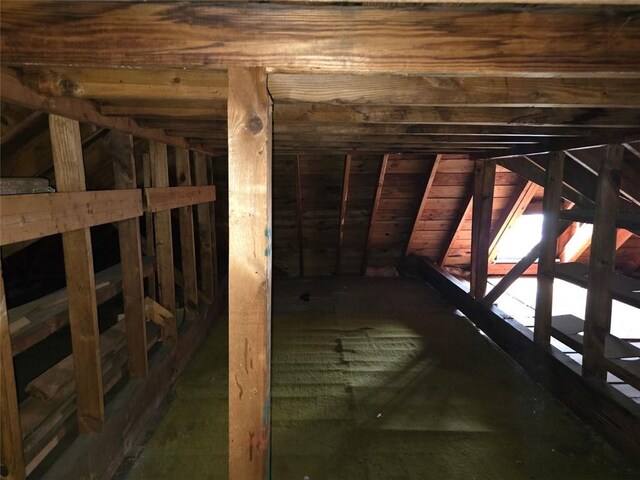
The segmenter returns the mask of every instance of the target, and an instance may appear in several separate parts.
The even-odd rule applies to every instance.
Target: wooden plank
[[[145,210],[144,217],[145,234],[144,251],[146,256],[155,258],[155,242],[154,215]],[[142,152],[143,176],[143,185],[145,189],[151,188],[152,186],[150,156],[148,152]],[[148,280],[147,288],[148,294],[153,300],[157,300],[156,289],[156,273],[155,268]]]
[[[180,207],[179,214],[180,242],[181,247],[182,267],[182,271],[184,282],[184,293],[185,319],[191,321],[198,319],[198,292],[196,262],[193,216],[192,205]],[[188,187],[192,185],[189,151],[184,149],[176,149],[176,173],[177,181],[179,186]],[[212,190],[215,192],[215,186]]]
[[[493,232],[489,252],[488,260],[490,264],[494,262],[497,255],[498,247],[502,239],[508,230],[513,227],[524,212],[537,192],[538,186],[533,182],[527,181],[515,190],[509,201],[509,203],[505,208],[502,216],[499,220],[497,229]]]
[[[559,256],[562,263],[574,262],[588,249],[591,244],[592,236],[592,229],[591,225],[586,225],[584,224],[577,227],[560,252]]]
[[[298,237],[299,276],[304,276],[304,247],[303,224],[303,209],[302,198],[301,183],[300,160],[300,155],[296,155],[295,162],[295,174],[296,196],[297,231]]]
[[[122,269],[122,283],[128,359],[128,368],[131,378],[143,378],[147,376],[148,372],[146,326],[146,319],[144,313],[144,277],[143,272],[140,229],[138,217],[119,221],[118,227],[120,254]],[[133,141],[133,136],[112,132],[111,139],[115,189],[135,189],[137,185]]]
[[[335,273],[336,275],[340,274],[340,268],[342,252],[342,247],[344,232],[344,228],[348,198],[350,173],[351,167],[351,155],[349,154],[345,156],[344,170],[342,184],[342,192],[338,228],[338,238],[336,250],[336,254]]]
[[[10,178],[0,178],[0,195],[4,196],[9,195],[24,194],[47,193],[52,192],[48,179],[44,178],[28,178],[12,177]],[[6,155],[3,148],[3,155]]]
[[[563,179],[563,173],[565,157],[564,152],[556,152],[549,158],[549,165],[546,174],[546,184],[544,189],[542,238],[540,242],[537,281],[537,289],[535,313],[534,341],[541,345],[547,345],[550,340],[553,294],[554,270],[557,250],[558,225]]]
[[[593,233],[589,266],[585,320],[583,363],[583,375],[590,378],[606,380],[606,368],[604,364],[604,351],[606,334],[610,333],[612,300],[611,291],[611,277],[614,267],[616,232],[616,216],[620,183],[620,171],[622,164],[624,148],[620,145],[608,145],[605,150],[604,159],[599,170]]]
[[[473,188],[470,188],[458,213],[454,220],[453,227],[444,243],[445,247],[443,252],[440,257],[439,265],[443,266],[447,264],[452,251],[453,246],[458,238],[462,230],[462,226],[466,223],[472,211],[473,195]]]
[[[474,167],[474,184],[472,214],[471,270],[471,292],[476,299],[481,300],[485,296],[487,284],[489,250],[490,242],[490,236],[496,165],[495,161],[476,160]]]
[[[99,349],[99,332],[95,283],[90,232],[88,228],[62,233],[69,308],[69,316],[72,343],[77,401],[78,426],[81,433],[88,433],[101,431],[104,420],[103,385]],[[61,192],[84,191],[86,187],[79,125],[77,121],[51,115],[49,119],[51,139],[57,190]]]
[[[17,242],[40,238],[45,236],[77,230],[136,217],[143,214],[141,190],[129,189],[118,191],[82,191],[3,196],[0,214],[0,244],[4,245]]]
[[[173,321],[167,323],[162,330],[162,342],[174,343],[177,338],[175,285],[173,254],[171,212],[164,209],[155,213],[154,225],[155,229],[155,242],[159,303],[170,311],[174,316]],[[167,146],[150,140],[149,145],[152,183],[155,188],[162,188],[163,192],[171,189],[166,189],[169,185],[169,178],[167,152]]]
[[[205,186],[188,186],[166,187],[156,187],[145,189],[145,211],[154,213],[172,209],[188,207],[188,206],[213,202],[216,198],[215,186],[211,185]]]
[[[272,223],[271,218],[271,141],[272,109],[266,83],[266,71],[262,68],[229,68],[229,75],[229,248],[229,480],[256,480],[269,478],[270,438],[270,378],[271,310],[270,306],[272,269],[271,242]]]
[[[201,287],[206,296],[213,302],[217,301],[217,289],[215,286],[214,278],[217,274],[214,261],[216,255],[214,242],[212,242],[213,228],[211,207],[207,204],[198,204],[196,207],[196,216],[198,224],[198,237],[199,253],[201,276],[200,281]],[[196,152],[194,156],[194,170],[195,182],[197,186],[203,186],[208,184],[208,159],[204,154]]]
[[[385,154],[381,160],[376,190],[370,216],[367,236],[365,244],[361,267],[361,274],[365,276],[367,267],[370,246],[373,238],[373,231],[372,227],[374,224],[380,206],[385,175],[387,170],[390,154]]]
[[[442,156],[437,154],[430,167],[421,202],[416,213],[416,214],[411,231],[404,253],[405,256],[412,252],[412,246],[416,239],[417,226],[420,222],[428,200],[438,168]]]
[[[22,434],[15,379],[12,348],[10,338],[6,299],[2,271],[0,265],[0,421],[0,458],[2,465],[2,477],[13,480],[24,480],[26,476],[22,438]]]
[[[322,71],[474,74],[516,76],[546,76],[635,77],[640,69],[636,46],[640,38],[637,19],[616,9],[603,16],[598,9],[487,10],[447,8],[427,9],[411,8],[381,9],[370,7],[311,6],[264,4],[223,5],[193,4],[178,9],[172,4],[158,3],[82,2],[5,1],[3,6],[1,47],[5,64],[104,66],[206,67],[259,66],[288,71]],[[114,39],[127,38],[126,50]],[[616,32],[616,42],[610,42],[611,32]],[[535,37],[522,33],[536,31]]]

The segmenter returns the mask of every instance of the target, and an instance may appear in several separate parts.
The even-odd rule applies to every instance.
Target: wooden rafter
[[[348,198],[351,163],[352,158],[350,154],[345,155],[341,202],[338,227],[338,237],[336,253],[336,258],[335,273],[336,275],[340,273],[340,269],[342,253],[342,246]]]
[[[365,276],[367,267],[369,250],[373,235],[373,225],[379,208],[385,176],[389,159],[389,155],[385,154],[381,161],[378,178],[376,190],[370,216],[367,236],[365,244],[361,267],[361,274]]]
[[[437,154],[430,166],[421,202],[416,212],[414,220],[404,253],[405,256],[412,252],[412,243],[414,242],[418,224],[424,212],[429,196],[438,168],[442,156]]]
[[[460,234],[463,225],[468,219],[471,214],[473,199],[473,187],[471,187],[468,192],[460,209],[454,223],[454,226],[450,232],[444,244],[445,248],[440,258],[439,265],[443,266],[446,265],[453,246]],[[473,182],[472,178],[471,182]]]

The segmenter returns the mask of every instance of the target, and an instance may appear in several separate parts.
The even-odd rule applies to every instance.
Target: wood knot
[[[59,83],[60,89],[61,89],[61,93],[65,95],[74,95],[77,89],[76,85],[72,80],[66,79],[61,79]]]
[[[256,115],[254,115],[249,118],[248,125],[249,130],[254,134],[254,135],[259,133],[263,128],[263,124],[262,120]]]

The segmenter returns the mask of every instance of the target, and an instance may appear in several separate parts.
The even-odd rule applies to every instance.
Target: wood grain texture
[[[598,173],[597,195],[588,275],[582,370],[584,376],[602,380],[606,380],[606,369],[604,363],[604,351],[606,334],[610,333],[612,301],[611,286],[611,278],[614,268],[616,233],[616,216],[620,183],[620,170],[623,158],[623,147],[619,145],[608,145],[605,150],[603,161]]]
[[[104,421],[104,411],[102,374],[99,345],[99,331],[95,282],[90,232],[88,227],[62,234],[69,307],[69,320],[71,331],[77,401],[78,426],[81,433],[88,433],[101,431]],[[84,191],[86,187],[79,125],[77,121],[51,115],[49,119],[53,158],[57,189],[61,192],[73,192]]]
[[[200,282],[202,290],[214,305],[217,300],[217,283],[215,280],[217,276],[216,248],[212,216],[212,207],[208,204],[199,204],[195,206],[198,226],[198,235],[199,255],[201,275]],[[208,184],[208,157],[201,153],[196,152],[194,155],[194,174],[196,186],[204,186]]]
[[[146,321],[144,310],[144,278],[142,260],[142,253],[139,221],[137,217],[120,221],[118,225],[119,242],[122,271],[122,282],[127,348],[128,354],[127,358],[129,374],[133,378],[145,378],[148,373]],[[133,136],[112,132],[111,139],[115,189],[135,189],[137,185],[133,140]]]
[[[270,436],[271,318],[272,243],[271,166],[271,101],[267,91],[265,70],[261,68],[230,68],[228,113],[229,137],[229,480],[256,480],[269,478]]]
[[[434,159],[429,172],[422,197],[422,199],[416,212],[415,218],[414,220],[404,253],[405,256],[412,252],[412,245],[416,237],[416,230],[427,204],[427,200],[429,199],[429,195],[433,185],[440,161],[442,157],[441,155],[437,155]]]
[[[496,165],[495,161],[481,161],[475,161],[474,170],[474,189],[472,207],[472,231],[471,254],[471,293],[478,300],[484,298],[486,292],[488,269],[488,258],[490,242],[490,234],[492,215],[492,207],[494,199],[494,192]]]
[[[267,4],[224,5],[153,3],[5,1],[1,23],[3,62],[11,64],[102,66],[158,66],[171,67],[260,66],[292,71],[323,70],[327,71],[473,74],[522,76],[539,75],[637,76],[640,66],[636,48],[640,38],[639,19],[614,10],[603,16],[599,10],[548,9],[530,10],[504,9],[492,10],[440,8],[434,9],[409,8],[377,9],[372,7],[308,6]],[[125,49],[117,38],[127,38]],[[611,42],[612,31],[617,39]]]
[[[175,276],[173,258],[173,250],[171,216],[170,210],[156,211],[154,221],[155,237],[156,264],[158,287],[159,303],[170,311],[173,315],[173,319],[162,328],[162,341],[174,344],[177,338],[175,283]],[[167,152],[167,146],[150,140],[149,148],[152,182],[154,188],[165,188],[169,186],[169,178]]]
[[[154,187],[145,189],[145,211],[154,213],[178,208],[182,208],[193,205],[209,203],[215,201],[216,195],[215,187],[211,185],[201,186],[188,186],[187,185],[174,187]]]

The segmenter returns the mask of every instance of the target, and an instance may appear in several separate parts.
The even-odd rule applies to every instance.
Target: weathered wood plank
[[[623,157],[623,147],[619,145],[608,145],[605,150],[604,158],[598,173],[598,179],[593,234],[589,264],[589,270],[585,316],[584,345],[582,371],[584,376],[604,380],[606,376],[606,368],[604,364],[604,351],[606,334],[610,333],[612,300],[611,291],[611,279],[614,267],[616,232],[616,216],[620,183],[620,173]]]
[[[166,187],[154,187],[145,189],[145,211],[155,213],[172,209],[188,207],[188,206],[207,203],[215,201],[216,197],[215,186],[211,185],[205,186],[188,186]]]
[[[376,190],[369,220],[368,232],[365,244],[361,267],[361,274],[365,276],[368,263],[369,250],[373,239],[373,229],[372,227],[376,219],[380,206],[384,181],[389,161],[389,154],[385,154],[381,160]]]
[[[442,155],[436,155],[430,168],[420,204],[416,213],[407,244],[404,253],[405,256],[411,253],[413,244],[416,239],[417,228],[427,204],[429,197]]]
[[[474,182],[472,214],[471,270],[471,293],[478,301],[485,297],[487,283],[489,250],[490,242],[490,237],[496,166],[496,161],[476,160],[474,167]]]
[[[104,420],[104,410],[102,376],[99,348],[99,332],[95,283],[90,232],[88,228],[62,233],[69,308],[69,319],[70,323],[77,397],[78,426],[81,433],[88,433],[101,431]],[[51,115],[49,119],[53,158],[57,190],[61,192],[84,191],[86,187],[79,125],[77,121]]]
[[[142,256],[139,220],[138,217],[120,221],[118,225],[120,254],[122,269],[122,280],[124,311],[126,325],[127,357],[129,373],[132,378],[145,378],[148,373],[146,322],[144,311],[144,292]],[[111,139],[115,189],[135,189],[137,185],[134,153],[133,146],[133,137],[112,131]]]
[[[206,204],[198,204],[196,207],[196,216],[198,224],[198,235],[199,253],[201,276],[200,281],[201,287],[206,296],[213,302],[217,302],[217,288],[213,279],[217,276],[217,268],[214,263],[216,255],[213,233],[212,211],[210,205]],[[208,159],[204,154],[196,152],[194,156],[194,172],[195,182],[197,186],[204,186],[208,184]]]
[[[271,174],[271,103],[267,90],[265,69],[260,68],[229,68],[229,75],[229,270],[229,480],[256,480],[269,478],[270,436],[270,378],[271,310],[270,306],[272,269]]]
[[[351,155],[349,154],[345,156],[344,171],[342,185],[342,191],[340,209],[338,227],[338,239],[336,249],[336,254],[335,273],[336,275],[340,273],[340,269],[342,254],[342,247],[347,205],[348,200],[349,184],[351,165]]]

